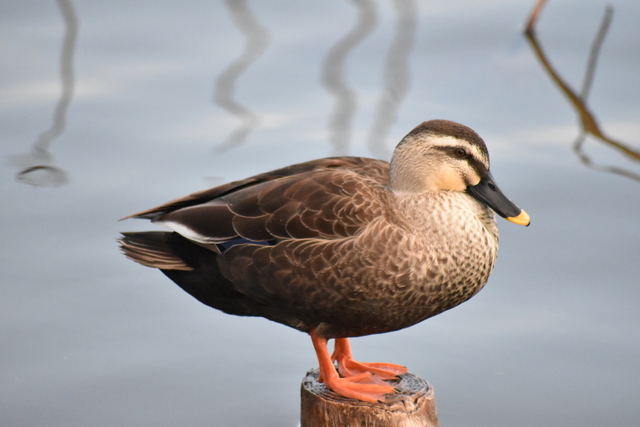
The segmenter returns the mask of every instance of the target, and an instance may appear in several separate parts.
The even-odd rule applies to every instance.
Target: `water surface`
[[[96,2],[4,2],[0,16],[0,157],[0,183],[3,254],[0,260],[0,423],[4,425],[133,425],[297,426],[300,380],[317,363],[308,336],[265,320],[230,317],[198,303],[158,272],[130,262],[119,253],[115,240],[119,231],[153,229],[145,221],[116,222],[119,218],[209,186],[313,158],[342,154],[387,158],[400,138],[421,121],[440,117],[464,123],[482,134],[491,152],[493,174],[506,194],[529,212],[533,224],[527,229],[501,220],[501,257],[486,288],[464,305],[404,331],[353,340],[356,358],[404,364],[434,385],[441,423],[448,426],[633,425],[640,420],[637,385],[640,369],[639,253],[640,169],[632,156],[589,134],[577,155],[572,146],[581,133],[577,112],[538,60],[521,31],[534,4],[529,1],[332,1],[318,2]],[[615,0],[611,25],[602,46],[586,103],[606,135],[638,152],[639,116],[640,6],[632,0]],[[539,18],[537,36],[546,56],[575,93],[580,94],[591,47],[605,10],[605,2],[550,1]],[[598,171],[593,166],[627,170],[627,175]]]

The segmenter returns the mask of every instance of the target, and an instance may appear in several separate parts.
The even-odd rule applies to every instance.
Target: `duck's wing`
[[[337,158],[320,160],[293,166],[203,191],[135,215],[169,227],[176,233],[158,232],[125,233],[121,241],[122,249],[129,258],[141,264],[160,269],[176,283],[203,303],[232,314],[265,317],[303,331],[316,326],[330,313],[348,310],[352,300],[362,293],[359,283],[368,279],[362,275],[372,274],[377,270],[369,265],[362,269],[358,267],[370,254],[374,259],[382,258],[369,250],[370,242],[366,236],[392,216],[392,195],[388,189],[388,162],[358,158]],[[383,239],[394,237],[383,231]],[[337,266],[341,280],[334,274]],[[348,320],[341,314],[338,321]],[[344,291],[351,297],[343,298]]]
[[[244,179],[220,185],[216,187],[191,194],[171,201],[157,207],[128,216],[122,219],[140,218],[153,220],[164,214],[186,207],[199,205],[263,183],[316,171],[337,170],[348,170],[366,177],[382,186],[388,186],[388,172],[389,166],[388,162],[374,159],[359,157],[334,157],[314,160],[285,167]]]
[[[234,244],[241,241],[260,242],[273,242],[288,239],[304,239],[311,238],[334,239],[354,235],[373,218],[383,214],[387,196],[388,166],[386,162],[371,159],[347,157],[318,160],[291,166],[193,194],[132,216],[138,218],[146,218],[168,227],[190,240],[203,245],[210,245],[215,250],[222,250],[219,245]]]

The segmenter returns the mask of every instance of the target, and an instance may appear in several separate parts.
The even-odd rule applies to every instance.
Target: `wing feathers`
[[[153,222],[162,224],[190,239],[202,243],[219,243],[237,238],[238,234],[233,226],[233,222],[234,214],[230,211],[226,205],[216,204],[206,204],[184,208],[176,211],[167,213]]]
[[[242,238],[255,242],[313,238],[337,239],[355,235],[374,218],[384,212],[388,195],[385,185],[388,181],[388,163],[380,161],[360,158],[335,158],[309,162],[292,166],[190,195],[133,216],[152,219],[155,223],[163,224],[187,238],[201,244],[222,243]]]
[[[238,234],[246,239],[258,242],[263,241],[273,240],[274,236],[270,233],[268,231],[266,227],[266,223],[269,218],[267,214],[256,217],[248,217],[236,215],[233,218],[232,222],[234,228]]]

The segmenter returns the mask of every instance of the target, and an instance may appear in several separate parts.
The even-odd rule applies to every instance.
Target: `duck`
[[[523,227],[530,224],[530,216],[502,193],[491,174],[488,150],[482,138],[470,128],[449,120],[429,120],[415,127],[396,146],[390,162],[362,157],[331,157],[300,163],[200,191],[127,217],[149,220],[166,231],[124,232],[118,242],[126,257],[142,265],[161,270],[172,281],[202,303],[231,315],[263,317],[309,334],[318,359],[320,382],[341,396],[368,402],[382,402],[395,392],[392,381],[407,372],[407,368],[398,364],[357,362],[353,357],[349,338],[390,332],[407,328],[465,302],[483,288],[496,262],[499,242],[496,214]],[[334,351],[330,355],[327,342],[334,339]]]

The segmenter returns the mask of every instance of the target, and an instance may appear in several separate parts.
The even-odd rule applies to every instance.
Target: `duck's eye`
[[[462,158],[466,157],[467,155],[467,153],[465,149],[461,148],[455,148],[454,152],[457,157]]]

